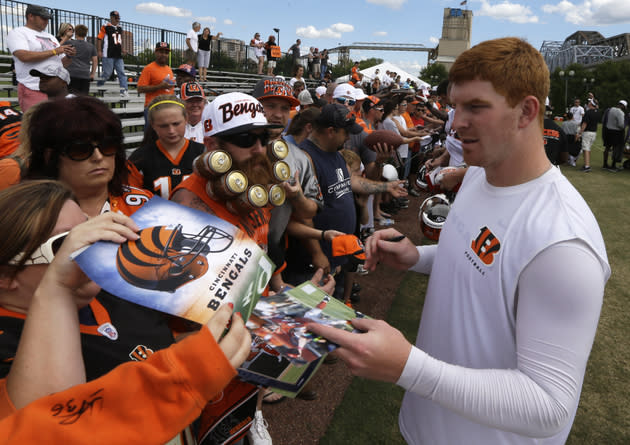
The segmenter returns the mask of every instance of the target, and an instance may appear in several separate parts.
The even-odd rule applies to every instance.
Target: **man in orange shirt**
[[[157,42],[155,50],[155,61],[147,65],[143,70],[138,81],[137,87],[138,93],[145,93],[145,127],[147,122],[147,107],[153,98],[163,94],[174,94],[175,78],[173,72],[168,64],[170,49],[170,45],[165,42]]]

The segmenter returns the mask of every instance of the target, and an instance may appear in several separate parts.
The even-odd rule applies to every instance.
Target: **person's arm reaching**
[[[233,316],[230,331],[218,344],[214,339],[220,337],[230,316],[229,307],[221,308],[205,328],[166,349],[156,352],[143,362],[129,362],[119,366],[101,378],[37,400],[0,421],[0,444],[21,444],[39,442],[44,436],[49,443],[84,444],[87,437],[98,437],[98,443],[121,443],[130,444],[166,443],[198,417],[205,404],[223,389],[236,374],[235,367],[241,364],[249,352],[250,337],[240,317]],[[0,400],[7,397],[3,379],[0,383]]]
[[[338,354],[356,375],[396,382],[402,387],[480,424],[532,437],[545,437],[553,435],[567,426],[576,408],[587,361],[594,339],[603,297],[605,278],[601,264],[592,250],[580,241],[567,241],[547,248],[531,261],[521,274],[518,286],[518,305],[516,321],[517,369],[473,369],[442,362],[411,346],[398,331],[381,321],[359,319],[352,322],[358,329],[366,330],[366,334],[353,334],[309,323],[309,329],[341,345]],[[407,347],[409,352],[402,374],[396,375],[401,366],[400,358]],[[388,346],[378,352],[383,343]],[[389,358],[382,356],[386,350]]]

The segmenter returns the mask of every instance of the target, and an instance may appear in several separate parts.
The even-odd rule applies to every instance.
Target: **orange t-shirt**
[[[151,92],[145,93],[145,108],[151,101],[151,100],[159,95],[166,94],[174,94],[175,77],[170,67],[166,65],[162,66],[158,65],[155,61],[145,66],[138,80],[137,86],[150,86],[157,85],[167,78],[173,83],[173,87],[166,89],[161,89]]]
[[[206,186],[207,180],[195,173],[194,173],[176,187],[171,196],[173,196],[178,189],[182,188],[190,191],[198,197],[214,212],[217,217],[238,227],[246,233],[251,238],[267,253],[269,225],[271,214],[269,207],[253,210],[245,217],[232,213],[225,207],[223,203],[212,199],[206,192]]]
[[[20,182],[21,172],[20,165],[15,159],[11,157],[0,159],[0,191],[12,185],[16,184]]]

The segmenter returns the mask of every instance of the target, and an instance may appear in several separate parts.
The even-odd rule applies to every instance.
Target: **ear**
[[[521,114],[519,118],[519,128],[524,128],[528,126],[532,121],[537,121],[540,108],[540,103],[535,96],[530,95],[524,98],[520,104]]]
[[[307,135],[310,135],[312,133],[313,129],[313,125],[311,123],[307,123],[304,127],[305,130]]]
[[[218,147],[218,143],[216,138],[212,136],[207,136],[206,138],[205,136],[203,142],[205,146],[207,151],[212,151],[217,149]]]

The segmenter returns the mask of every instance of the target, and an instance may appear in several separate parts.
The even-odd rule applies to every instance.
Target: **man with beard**
[[[217,150],[222,150],[228,153],[232,160],[232,170],[239,170],[244,173],[250,185],[257,184],[266,185],[275,182],[272,171],[272,164],[266,153],[266,148],[269,137],[268,130],[282,125],[267,123],[262,106],[254,97],[241,93],[235,92],[221,95],[205,107],[202,117],[204,129],[204,144],[207,150],[206,156]],[[176,188],[171,197],[173,201],[214,215],[240,228],[265,251],[267,251],[269,224],[271,216],[270,206],[252,209],[236,209],[232,205],[236,200],[223,198],[213,189],[216,183],[196,172],[191,175]],[[265,427],[261,409],[262,395],[248,399],[256,402],[255,413],[253,405],[248,408],[239,407],[242,400],[230,400],[227,411],[217,412],[218,408],[209,405],[203,410],[220,419],[220,425],[212,425],[213,431],[239,431],[229,439],[236,439],[243,429],[249,430],[248,435],[254,437],[254,443],[271,443],[271,438]],[[258,390],[255,386],[235,379],[230,385],[239,389],[233,392],[245,392],[249,394]],[[212,197],[208,192],[209,181],[213,192]],[[252,422],[246,428],[242,428],[248,421]]]
[[[236,92],[221,95],[205,107],[202,118],[204,129],[204,144],[208,152],[223,150],[231,156],[233,169],[241,170],[246,176],[249,184],[260,184],[265,185],[274,182],[271,162],[266,154],[266,147],[269,137],[268,128],[279,128],[279,125],[267,123],[262,105],[251,96]],[[237,226],[243,230],[267,252],[267,243],[268,225],[271,213],[268,207],[258,208],[241,214],[230,211],[226,205],[229,199],[220,199],[217,195],[211,196],[207,193],[206,186],[209,180],[194,172],[174,191],[171,200],[213,214]]]

